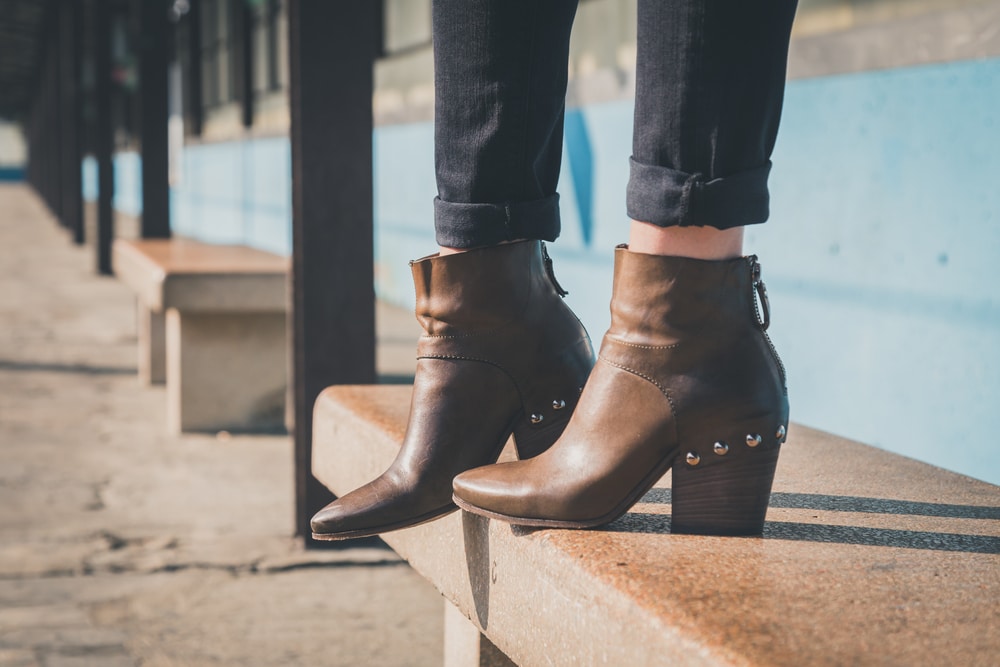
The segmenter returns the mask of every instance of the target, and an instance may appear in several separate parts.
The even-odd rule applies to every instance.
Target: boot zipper
[[[770,308],[765,284],[761,279],[761,267],[755,256],[752,260],[752,283],[755,289],[757,297],[755,300],[755,309],[757,313],[758,322],[764,332],[768,329],[770,322]],[[760,307],[757,307],[758,302]]]
[[[773,358],[779,368],[783,384],[787,384],[785,367],[779,356],[773,343],[767,332],[770,322],[770,309],[766,286],[761,278],[761,267],[758,258],[754,255],[748,258],[751,264],[751,273],[754,292],[754,309],[758,325],[767,343]]]
[[[568,295],[568,291],[564,290],[557,280],[554,273],[552,260],[548,253],[545,243],[541,241],[541,250],[544,267],[547,274],[558,295],[561,297]]]

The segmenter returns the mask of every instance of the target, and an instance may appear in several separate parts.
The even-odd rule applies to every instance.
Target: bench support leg
[[[192,313],[169,309],[166,316],[168,427],[171,432],[213,431],[283,431],[287,380],[286,319],[284,313]]]
[[[152,311],[140,302],[137,307],[138,364],[138,372],[140,383],[144,385],[155,384],[163,384],[166,380],[166,367],[165,318],[163,313]]]
[[[445,624],[445,638],[444,667],[516,667],[514,663],[487,638],[479,630],[460,610],[449,601],[445,599],[444,604]]]

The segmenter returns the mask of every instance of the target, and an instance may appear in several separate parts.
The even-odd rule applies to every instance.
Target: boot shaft
[[[698,338],[723,339],[740,336],[759,326],[755,306],[754,296],[756,256],[716,261],[635,253],[620,245],[616,250],[613,293],[611,308],[612,321],[608,335],[633,345],[668,346]]]
[[[416,316],[427,335],[433,336],[466,334],[491,330],[520,320],[532,301],[561,302],[560,294],[552,276],[543,246],[540,241],[525,241],[477,249],[450,255],[433,255],[411,262],[416,298]]]

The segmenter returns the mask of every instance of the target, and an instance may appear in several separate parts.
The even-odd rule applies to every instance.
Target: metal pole
[[[322,390],[332,384],[372,383],[375,379],[374,290],[373,286],[372,121],[373,62],[379,33],[379,3],[368,0],[340,0],[336,1],[290,0],[289,5],[290,78],[293,215],[292,301],[291,334],[295,416],[296,532],[311,544],[309,518],[332,497],[311,473],[313,403]]]
[[[84,244],[85,237],[82,194],[80,126],[81,122],[79,89],[81,52],[79,32],[81,23],[78,0],[61,0],[58,9],[59,85],[60,89],[58,114],[60,118],[61,138],[60,145],[61,179],[59,196],[61,204],[61,220],[70,231],[76,244]]]
[[[111,95],[112,85],[111,26],[112,21],[111,0],[94,0],[94,42],[95,102],[96,117],[94,139],[94,149],[98,179],[96,259],[98,273],[106,275],[113,274],[111,251],[114,234],[113,197],[114,187],[113,140]]]
[[[202,132],[203,101],[202,96],[202,33],[201,29],[202,17],[202,3],[195,1],[186,17],[189,22],[189,46],[188,58],[190,67],[188,84],[186,92],[187,114],[191,135],[200,136]]]
[[[236,5],[237,18],[239,54],[238,59],[239,66],[238,70],[241,108],[241,119],[243,126],[248,128],[252,126],[254,109],[254,90],[253,35],[253,24],[254,18],[251,8],[245,3],[241,2]]]
[[[140,120],[142,207],[141,234],[142,238],[169,238],[170,232],[168,162],[168,17],[166,4],[152,0],[140,0],[138,4],[139,20],[138,52],[139,56]]]
[[[61,139],[62,129],[59,119],[60,98],[59,73],[58,7],[52,6],[46,26],[48,45],[48,51],[46,55],[46,85],[45,108],[46,119],[45,126],[48,130],[44,133],[46,144],[46,186],[44,195],[47,205],[60,224],[64,224],[60,195],[61,191]]]

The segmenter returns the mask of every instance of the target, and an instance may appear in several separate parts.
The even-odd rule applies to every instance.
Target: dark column
[[[111,90],[112,65],[111,50],[111,25],[112,21],[111,0],[93,0],[94,51],[95,99],[94,152],[97,167],[98,182],[96,258],[99,274],[112,275],[111,250],[114,233],[113,196],[114,188],[113,142]]]
[[[37,193],[40,187],[39,178],[39,161],[40,147],[37,129],[38,129],[39,98],[37,88],[30,94],[30,104],[26,120],[25,129],[27,141],[28,157],[26,168],[26,181]]]
[[[37,89],[31,95],[30,104],[25,126],[28,152],[28,161],[26,167],[26,181],[37,193],[40,187],[39,178],[39,165],[40,145],[38,135],[38,124],[37,116],[39,107]]]
[[[167,4],[153,0],[138,0],[139,30],[137,47],[139,58],[140,126],[142,206],[141,232],[142,238],[168,238],[170,234],[168,164],[168,39],[169,29]]]
[[[30,158],[34,164],[35,175],[34,180],[35,189],[40,197],[47,203],[47,152],[48,148],[46,138],[46,134],[43,130],[47,119],[47,66],[43,63],[38,72],[37,88],[33,108],[33,116],[32,120],[35,137]]]
[[[254,99],[253,80],[254,75],[253,50],[253,23],[254,19],[252,9],[244,2],[236,2],[233,9],[236,14],[235,21],[237,33],[234,37],[237,41],[238,55],[236,62],[238,77],[239,97],[241,105],[241,119],[244,127],[251,127],[253,122]]]
[[[54,10],[50,33],[51,54],[49,115],[50,115],[49,127],[53,129],[51,137],[50,160],[52,178],[49,195],[50,201],[50,206],[62,225],[65,226],[65,220],[62,209],[63,203],[61,196],[64,176],[62,165],[62,151],[63,129],[61,120],[62,92],[60,82],[61,64],[59,57],[59,26],[58,5]]]
[[[29,163],[33,172],[32,183],[38,195],[44,199],[45,175],[45,144],[41,130],[44,123],[44,78],[40,69],[32,107],[32,126],[33,138],[30,148]]]
[[[61,189],[60,149],[62,128],[59,122],[59,113],[60,99],[59,72],[58,7],[53,5],[46,22],[46,34],[47,52],[45,56],[44,89],[44,112],[43,139],[45,143],[44,167],[46,174],[43,195],[47,205],[60,224],[64,224],[59,196]]]
[[[84,229],[81,168],[81,100],[79,92],[81,52],[79,31],[82,25],[79,0],[61,0],[58,8],[59,86],[60,90],[58,114],[60,118],[61,135],[60,140],[61,188],[59,195],[62,222],[70,231],[76,244],[84,243]]]
[[[25,115],[23,128],[28,154],[28,160],[25,166],[25,182],[32,187],[35,187],[34,174],[34,163],[32,157],[35,145],[35,139],[33,126],[34,100],[32,96],[28,109]]]
[[[190,10],[185,16],[189,27],[188,51],[189,69],[186,93],[185,97],[187,117],[191,133],[195,136],[200,136],[202,132],[203,105],[202,90],[202,67],[201,50],[202,33],[201,29],[202,15],[200,4],[195,0]]]
[[[369,0],[290,0],[290,91],[293,201],[292,342],[295,415],[296,533],[310,541],[309,517],[331,498],[328,492],[311,474],[313,404],[319,393],[328,385],[375,382],[372,191],[372,120],[373,62],[378,34],[378,3]]]

